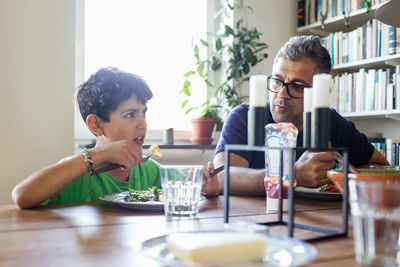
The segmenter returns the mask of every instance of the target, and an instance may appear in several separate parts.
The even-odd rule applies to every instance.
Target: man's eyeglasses
[[[278,79],[271,76],[268,77],[267,88],[268,90],[274,93],[279,93],[285,85],[288,95],[293,98],[303,98],[304,96],[304,88],[308,86],[295,83],[286,83]]]

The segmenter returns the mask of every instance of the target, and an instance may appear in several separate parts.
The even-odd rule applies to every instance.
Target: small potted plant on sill
[[[208,79],[208,75],[210,60],[206,59],[204,60],[200,57],[198,45],[192,42],[193,49],[196,62],[196,69],[188,72],[184,74],[185,79],[183,87],[180,91],[180,94],[184,94],[185,98],[181,106],[181,108],[185,110],[185,114],[190,114],[195,112],[199,113],[197,117],[191,119],[192,129],[192,137],[188,140],[192,143],[197,144],[210,144],[213,140],[212,136],[215,124],[216,131],[221,130],[222,126],[222,120],[219,114],[219,110],[221,106],[217,97],[212,97],[199,105],[194,105],[190,102],[190,98],[192,98],[192,84],[191,79],[197,77],[204,81],[205,86],[214,87]],[[206,41],[202,40],[201,41],[206,45]]]

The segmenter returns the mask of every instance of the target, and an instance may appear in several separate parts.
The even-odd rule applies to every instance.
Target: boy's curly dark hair
[[[85,123],[86,119],[89,114],[95,114],[104,121],[108,122],[110,113],[114,111],[120,104],[128,99],[134,94],[142,104],[146,104],[148,100],[152,98],[153,94],[142,77],[126,72],[120,70],[116,68],[107,67],[99,70],[90,76],[90,78],[77,89],[76,100],[78,104],[80,112]]]

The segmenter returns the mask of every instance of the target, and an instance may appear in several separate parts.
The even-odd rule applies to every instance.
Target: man
[[[271,101],[267,105],[267,119],[265,124],[277,122],[291,122],[296,126],[299,132],[297,140],[297,146],[302,148],[303,136],[303,88],[312,87],[313,75],[321,73],[331,73],[331,60],[328,51],[322,46],[317,36],[296,36],[289,39],[276,55],[273,66],[272,74],[268,79],[268,88]],[[367,164],[374,164],[389,165],[385,158],[368,141],[366,136],[358,131],[353,123],[341,117],[335,110],[331,109],[331,147],[350,147],[350,162],[356,166]],[[240,151],[230,153],[230,193],[241,195],[265,195],[265,189],[263,181],[265,176],[264,152]],[[295,161],[294,172],[297,185],[314,188],[327,184],[329,180],[326,175],[326,171],[335,167],[335,157],[329,152],[306,151]],[[247,144],[247,124],[248,104],[243,104],[234,108],[226,119],[213,161],[209,166],[211,173],[214,166],[218,167],[224,164],[226,156],[224,150],[226,144]],[[205,178],[206,183],[203,187],[203,192],[207,195],[215,195],[223,192],[223,186],[224,172],[217,174],[218,179]]]

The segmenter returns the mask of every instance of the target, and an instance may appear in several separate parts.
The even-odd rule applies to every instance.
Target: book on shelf
[[[396,28],[396,52],[399,53],[400,53],[400,28]]]
[[[400,139],[395,139],[387,138],[386,141],[386,158],[389,163],[393,166],[399,166],[400,164],[400,156],[399,158],[400,152]]]
[[[297,18],[297,25],[298,27],[305,26],[305,0],[298,0]]]
[[[396,96],[396,101],[394,106],[396,109],[400,109],[400,67],[398,64],[395,68],[394,72],[394,76],[393,80],[394,84],[394,88],[395,92],[394,93]]]
[[[357,72],[340,74],[335,76],[333,81],[334,85],[333,90],[331,92],[331,104],[339,113],[358,112],[389,111],[394,110],[400,110],[400,66],[396,66],[395,69],[390,68],[386,69],[368,69],[362,68]]]
[[[397,47],[396,38],[396,27],[392,26],[389,26],[388,33],[388,55],[392,55],[396,54],[396,45]]]
[[[387,153],[386,148],[386,138],[374,137],[372,138],[368,138],[368,141],[374,146],[376,150],[382,154],[382,155],[386,157]]]
[[[304,0],[305,14],[305,25],[312,24],[316,22],[321,21],[321,13],[326,18],[330,18],[340,16],[344,14],[348,16],[350,13],[366,7],[368,1],[360,0]],[[371,6],[375,6],[379,4],[385,0],[370,0]]]
[[[331,55],[332,65],[335,65],[352,62],[389,55],[400,54],[400,40],[397,44],[397,34],[400,34],[400,29],[383,24],[375,19],[371,19],[365,24],[349,32],[335,32],[321,38],[321,44],[325,46]]]

